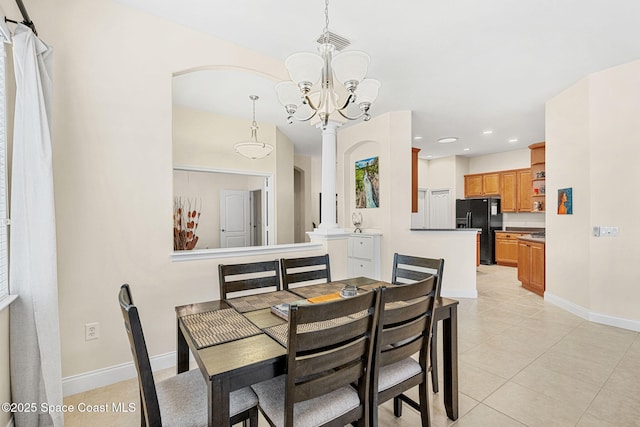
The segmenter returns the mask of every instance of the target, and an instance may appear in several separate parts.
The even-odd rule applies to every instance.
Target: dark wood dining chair
[[[435,278],[431,277],[414,283],[380,288],[380,308],[374,355],[374,365],[372,370],[371,391],[371,425],[377,426],[378,405],[392,398],[394,399],[394,415],[399,418],[402,414],[402,402],[406,402],[421,413],[422,427],[430,426],[428,386],[428,364],[427,357],[432,325],[436,289]],[[418,385],[419,402],[416,402],[403,393]],[[418,353],[417,361],[411,356]]]
[[[279,264],[277,260],[272,261],[267,261],[237,264],[230,264],[226,265],[222,264],[218,265],[220,291],[221,299],[228,299],[228,293],[272,287],[275,292],[281,290]]]
[[[207,384],[199,370],[193,370],[185,372],[156,383],[152,371],[137,307],[134,305],[129,285],[125,284],[120,287],[119,301],[137,372],[139,385],[141,425],[149,427],[172,426],[208,426],[208,400]],[[248,420],[250,427],[258,427],[257,397],[251,389],[247,387],[230,393],[230,403],[231,425],[241,422],[246,427]]]
[[[373,346],[373,333],[376,328],[379,292],[377,289],[351,298],[324,303],[291,306],[289,318],[287,368],[287,374],[251,386],[259,398],[259,408],[271,426],[297,427],[316,426],[343,426],[351,423],[357,426],[369,426],[369,385]]]
[[[282,273],[282,279],[283,287],[286,291],[293,283],[301,286],[313,281],[315,283],[326,283],[331,281],[330,262],[328,253],[324,255],[298,258],[281,259],[280,262]]]
[[[433,276],[435,277],[436,294],[436,298],[440,297],[441,286],[444,267],[444,259],[426,258],[399,254],[395,252],[394,257],[391,283],[395,284],[412,283]],[[434,324],[431,341],[431,352],[430,356],[432,383],[433,393],[439,392],[438,373],[437,346],[437,324]]]

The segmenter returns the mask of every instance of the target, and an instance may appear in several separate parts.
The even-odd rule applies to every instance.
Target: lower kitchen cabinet
[[[523,288],[531,291],[541,296],[544,296],[545,286],[545,243],[519,239],[518,242],[518,280],[521,281]]]
[[[518,237],[529,233],[499,232],[495,232],[495,255],[496,263],[500,265],[511,266],[518,266]]]

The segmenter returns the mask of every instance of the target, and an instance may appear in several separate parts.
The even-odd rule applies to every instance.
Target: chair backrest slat
[[[220,293],[221,299],[227,299],[230,293],[272,287],[274,291],[281,290],[280,275],[278,260],[249,263],[224,265],[223,263],[218,266],[219,276]]]
[[[372,390],[377,390],[378,384],[378,373],[381,368],[409,357],[417,352],[422,371],[420,375],[426,376],[427,368],[427,351],[430,339],[433,322],[433,309],[436,297],[436,276],[431,276],[423,280],[413,283],[387,287],[382,287],[380,293],[380,308],[374,356],[374,367],[372,371]]]
[[[343,425],[361,418],[362,425],[368,425],[369,409],[369,386],[375,331],[377,323],[380,290],[376,289],[351,298],[324,303],[304,305],[291,305],[289,313],[289,324],[287,366],[288,371],[285,399],[285,426],[293,426],[293,404],[329,393],[342,387],[354,385],[360,398],[360,405],[346,415],[353,418],[349,420],[340,419]]]
[[[289,259],[283,258],[280,261],[282,272],[283,289],[288,289],[290,285],[296,284],[300,285],[311,284],[306,282],[316,281],[331,282],[331,276],[329,254],[324,255]]]
[[[129,285],[125,284],[121,286],[119,294],[119,302],[124,320],[125,328],[128,336],[133,357],[138,376],[138,380],[143,413],[141,414],[143,426],[146,419],[146,425],[151,426],[161,426],[161,416],[155,383],[137,307],[134,305]]]
[[[436,280],[435,284],[436,288],[436,297],[440,297],[444,267],[444,259],[419,257],[395,253],[393,262],[391,284],[402,284],[413,283],[417,281],[423,280],[433,275]]]

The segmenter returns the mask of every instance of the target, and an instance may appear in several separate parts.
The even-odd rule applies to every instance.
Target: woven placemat
[[[300,300],[301,297],[288,291],[280,291],[258,294],[235,298],[227,299],[226,302],[237,310],[238,312],[243,313],[267,308],[275,305],[294,302]]]
[[[234,309],[233,308],[219,310],[182,316],[182,320],[192,338],[199,349],[222,343],[260,334],[261,330]]]
[[[344,284],[336,282],[331,282],[333,283],[320,284],[304,286],[296,288],[291,288],[290,291],[295,293],[300,296],[304,298],[312,298],[333,293],[338,292],[343,288]]]
[[[343,324],[351,322],[365,316],[368,312],[364,310],[353,315],[317,322],[298,325],[298,333],[302,333],[334,327]],[[287,348],[288,340],[289,323],[284,323],[282,324],[263,329],[263,331]]]

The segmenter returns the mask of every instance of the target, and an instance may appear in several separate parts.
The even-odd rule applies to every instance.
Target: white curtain
[[[39,410],[42,403],[53,405],[62,404],[61,368],[58,305],[55,221],[50,124],[50,102],[52,90],[51,71],[52,50],[36,37],[29,28],[20,24],[14,32],[13,47],[16,88],[15,120],[13,146],[11,199],[10,276],[10,291],[20,297],[10,308],[10,346],[12,397],[14,402],[36,403]],[[63,413],[21,413],[14,413],[16,427],[64,426]]]

